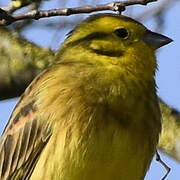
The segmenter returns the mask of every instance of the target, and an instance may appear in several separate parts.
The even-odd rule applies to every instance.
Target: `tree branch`
[[[173,108],[172,108],[166,104],[161,100],[160,101],[160,106],[162,114],[162,128],[161,135],[159,141],[158,148],[165,153],[172,157],[179,162],[180,162],[180,112],[177,110]]]
[[[0,35],[1,33],[0,40],[0,95],[0,100],[8,99],[11,98],[19,96],[23,93],[26,87],[27,87],[34,77],[53,62],[54,62],[53,57],[54,59],[54,52],[48,49],[42,48],[34,44],[29,42],[22,38],[14,36],[14,35],[5,28],[0,28]]]
[[[16,21],[28,19],[33,19],[37,20],[41,18],[44,18],[56,16],[68,16],[76,14],[85,13],[90,13],[98,11],[103,11],[108,10],[112,11],[121,12],[125,10],[125,7],[133,5],[146,5],[149,3],[157,1],[158,0],[127,0],[129,1],[115,2],[105,4],[95,5],[90,5],[73,8],[63,8],[59,9],[43,10],[35,10],[22,14],[12,15],[1,8],[0,9],[0,25],[9,25]]]

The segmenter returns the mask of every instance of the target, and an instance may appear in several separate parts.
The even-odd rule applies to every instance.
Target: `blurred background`
[[[180,5],[180,0],[160,0],[157,2],[151,3],[146,6],[137,5],[129,7],[126,10],[123,14],[136,19],[144,24],[147,28],[165,35],[173,39],[174,41],[157,52],[158,63],[159,67],[156,76],[156,80],[158,87],[158,94],[164,102],[180,111],[180,23],[179,19]],[[46,55],[39,56],[40,60],[38,62],[38,72],[45,66],[41,61],[47,57],[51,58],[54,51],[56,51],[65,38],[67,33],[80,21],[90,14],[77,14],[67,17],[54,17],[41,19],[37,21],[33,20],[19,21],[7,27],[0,28],[0,66],[0,81],[5,78],[9,81],[7,73],[6,68],[13,68],[12,64],[6,67],[6,61],[12,58],[15,63],[17,61],[16,56],[18,55],[22,61],[30,61],[42,50]],[[23,13],[35,9],[43,9],[45,10],[55,8],[75,7],[85,5],[93,5],[103,3],[112,2],[107,0],[49,0],[16,0],[12,1],[8,0],[0,0],[0,7],[7,9],[12,13]],[[0,100],[0,132],[2,132],[7,121],[14,107],[18,100],[18,98],[7,98]],[[161,153],[161,157],[166,164],[171,168],[171,171],[166,180],[180,180],[180,163]],[[165,175],[165,170],[159,163],[154,160],[146,177],[146,180],[159,180]],[[38,49],[35,55],[36,51],[27,51],[26,54],[19,55],[26,45],[34,47]],[[27,80],[30,76],[34,76],[38,73],[34,70],[34,74],[21,74],[20,79],[18,83],[21,84],[26,76]],[[2,45],[6,47],[6,51],[13,52],[11,56],[2,54],[5,52],[1,49]],[[29,57],[29,52],[32,55]],[[10,71],[13,75],[13,70]],[[11,86],[11,89],[16,87]],[[2,85],[0,82],[0,89]],[[16,45],[17,42],[18,48]]]

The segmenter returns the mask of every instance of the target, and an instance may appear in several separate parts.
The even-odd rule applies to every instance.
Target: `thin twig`
[[[161,158],[157,150],[156,151],[156,161],[157,161],[166,169],[166,173],[162,179],[160,180],[165,180],[169,173],[170,173],[171,169]]]
[[[1,8],[0,9],[0,25],[7,25],[11,24],[16,21],[28,19],[33,19],[37,20],[41,18],[43,18],[55,16],[69,16],[75,14],[86,13],[90,13],[98,11],[103,11],[108,10],[112,11],[121,12],[125,10],[125,7],[133,5],[138,5],[136,4],[142,5],[146,5],[149,3],[157,1],[158,0],[126,0],[128,1],[114,2],[105,4],[95,5],[90,5],[73,8],[63,8],[59,9],[43,10],[35,10],[22,14],[12,15],[7,12]]]

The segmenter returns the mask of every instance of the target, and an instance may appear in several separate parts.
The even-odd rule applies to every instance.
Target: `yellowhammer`
[[[156,93],[156,87],[154,77],[157,65],[154,53],[156,49],[171,42],[172,40],[162,35],[150,31],[138,22],[130,18],[124,16],[113,14],[97,14],[87,19],[78,25],[70,34],[56,54],[56,63],[50,67],[38,76],[25,91],[15,109],[3,133],[0,144],[0,180],[143,180],[155,152],[161,127],[161,118]]]

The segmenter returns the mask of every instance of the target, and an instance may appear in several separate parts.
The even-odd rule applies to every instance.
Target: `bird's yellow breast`
[[[148,86],[140,88],[140,82],[131,80],[128,87],[124,81],[116,77],[116,73],[109,68],[102,76],[99,75],[94,81],[90,81],[91,77],[85,81],[84,76],[91,76],[87,73],[82,73],[84,78],[68,81],[58,80],[64,76],[59,74],[56,78],[58,82],[53,84],[54,97],[48,98],[48,102],[43,99],[38,98],[37,106],[43,110],[43,114],[46,118],[50,116],[54,123],[52,131],[52,135],[44,150],[41,154],[30,180],[110,180],[138,180],[143,179],[148,168],[155,150],[160,130],[160,118],[158,105],[154,100],[156,97],[154,91],[146,91]],[[81,74],[79,69],[79,73],[68,71],[70,73]],[[47,91],[40,91],[48,96]],[[47,86],[52,86],[50,80]],[[86,81],[86,86],[83,85]],[[110,74],[115,76],[109,76]],[[113,83],[111,83],[113,77]]]
[[[75,126],[69,126],[68,129],[58,124],[54,129],[54,134],[41,156],[34,171],[30,180],[46,180],[44,179],[53,180],[133,180],[139,180],[143,178],[152,158],[156,144],[158,135],[158,131],[152,126],[147,125],[146,127],[151,129],[142,129],[146,126],[137,126],[136,124],[128,126],[120,123],[122,117],[126,118],[124,114],[116,118],[110,114],[106,112],[106,116],[103,115],[101,109],[100,112],[93,117],[84,120],[90,119],[80,129]],[[153,116],[146,117],[143,115],[139,115],[139,121],[144,120],[153,122]],[[133,123],[133,116],[132,121]]]

